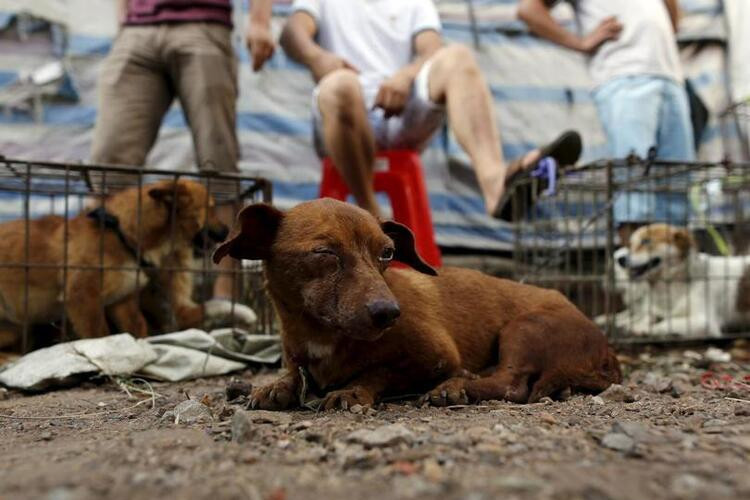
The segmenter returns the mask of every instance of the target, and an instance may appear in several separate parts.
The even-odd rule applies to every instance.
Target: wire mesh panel
[[[621,342],[677,341],[741,336],[750,331],[750,271],[748,210],[750,205],[750,166],[744,164],[684,163],[631,159],[604,161],[567,170],[550,188],[549,178],[528,177],[514,184],[514,212],[516,278],[522,281],[560,290],[586,314],[602,326],[613,340]]]
[[[248,203],[271,200],[271,184],[264,179],[231,174],[172,172],[101,165],[64,164],[0,158],[0,348],[15,348],[24,352],[58,341],[99,336],[122,331],[138,336],[193,328],[237,327],[252,333],[271,333],[274,316],[264,291],[261,263],[247,263],[244,267],[228,261],[217,267],[210,259],[214,246],[226,238],[238,210]]]

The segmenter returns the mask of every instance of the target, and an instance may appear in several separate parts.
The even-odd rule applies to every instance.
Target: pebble
[[[209,408],[196,400],[188,399],[175,406],[173,410],[164,413],[161,420],[174,419],[174,424],[190,424],[204,422],[210,422],[213,418]]]
[[[46,431],[41,433],[40,438],[41,440],[48,441],[52,440],[54,437],[53,433],[49,431]]]
[[[539,416],[540,420],[543,422],[548,424],[553,425],[557,424],[557,421],[553,415],[547,412],[542,412]]]
[[[591,401],[595,404],[600,405],[604,405],[605,403],[604,399],[600,396],[593,396],[591,399]]]
[[[625,453],[631,453],[635,448],[635,440],[629,436],[623,433],[617,433],[611,432],[604,436],[601,441],[601,445],[607,448]]]
[[[445,478],[445,473],[443,469],[435,459],[429,459],[425,460],[422,466],[422,472],[425,477],[429,480],[433,482],[442,482]]]
[[[410,444],[414,442],[416,436],[402,424],[391,424],[379,427],[373,430],[367,429],[359,429],[349,434],[345,440],[352,442],[359,443],[367,447],[388,447],[403,443]]]
[[[349,411],[354,414],[361,414],[365,411],[363,406],[359,404],[355,404],[349,408]]]
[[[231,422],[231,441],[241,444],[251,441],[255,436],[257,432],[257,429],[249,415],[252,412],[246,411],[237,411],[233,416]]]
[[[9,392],[8,390],[4,388],[0,388],[0,401],[5,400],[9,398]]]
[[[620,402],[631,403],[636,401],[635,397],[630,390],[623,386],[618,384],[613,384],[598,396],[605,400],[615,402]]]

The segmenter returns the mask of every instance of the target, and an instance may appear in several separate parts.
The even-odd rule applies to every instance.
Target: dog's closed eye
[[[389,263],[393,260],[395,253],[395,249],[392,247],[385,247],[382,252],[378,259],[380,262],[385,264]]]

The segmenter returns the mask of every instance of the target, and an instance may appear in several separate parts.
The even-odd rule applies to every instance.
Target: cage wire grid
[[[750,301],[739,287],[745,282],[745,269],[750,269],[750,257],[742,261],[750,248],[750,163],[669,162],[632,156],[625,159],[610,159],[564,170],[553,194],[546,195],[541,179],[528,176],[513,184],[514,279],[559,290],[602,327],[614,342],[623,343],[696,341],[716,337],[708,321],[705,309],[725,300]],[[667,217],[659,221],[688,231],[695,241],[694,254],[711,254],[714,264],[704,269],[686,262],[673,273],[671,268],[657,269],[658,273],[645,278],[631,275],[615,261],[615,251],[630,242],[620,241],[616,208],[623,196],[628,212],[633,193],[685,204],[688,214],[686,220]],[[742,319],[721,324],[720,338],[750,337],[750,314],[738,312]],[[644,258],[649,262],[669,259],[655,250]],[[702,302],[695,298],[702,294]]]
[[[99,294],[103,290],[105,273],[125,273],[133,278],[142,300],[144,291],[151,285],[151,298],[162,302],[153,309],[161,309],[162,316],[156,331],[169,332],[177,329],[174,313],[174,297],[165,290],[164,280],[177,279],[179,273],[188,273],[193,281],[192,298],[199,304],[211,297],[212,282],[222,273],[231,277],[233,290],[228,324],[222,326],[238,327],[235,312],[236,302],[250,306],[258,317],[250,332],[268,334],[275,330],[273,313],[263,286],[262,265],[258,262],[247,262],[220,271],[211,261],[211,243],[203,227],[193,246],[193,265],[186,267],[167,263],[150,270],[141,265],[144,255],[142,244],[144,220],[142,210],[145,188],[159,181],[171,181],[173,201],[177,199],[177,180],[186,179],[202,184],[217,205],[231,204],[236,212],[245,204],[272,201],[272,185],[267,179],[231,173],[222,173],[209,169],[199,172],[168,171],[109,165],[79,164],[11,159],[0,156],[0,225],[21,223],[23,227],[23,256],[20,262],[4,254],[0,255],[0,274],[14,273],[22,283],[18,288],[23,295],[21,311],[9,312],[9,299],[3,299],[0,289],[1,323],[5,331],[21,329],[19,346],[24,353],[35,347],[34,343],[42,335],[69,341],[73,337],[68,314],[68,281],[72,273],[81,272],[97,273]],[[104,239],[110,229],[101,217],[97,222],[98,254],[89,256],[84,263],[71,264],[71,222],[73,218],[104,207],[109,196],[129,188],[136,188],[135,219],[135,240],[132,244],[136,264],[110,265],[106,263]],[[62,227],[61,262],[42,262],[32,254],[31,225],[45,216],[57,216]],[[29,296],[32,273],[45,273],[47,279],[60,280],[60,293],[51,320],[34,324],[29,316]],[[174,251],[178,204],[174,202],[168,206],[169,253]],[[205,213],[212,209],[209,196],[203,199]],[[105,315],[108,305],[100,302],[100,308]]]

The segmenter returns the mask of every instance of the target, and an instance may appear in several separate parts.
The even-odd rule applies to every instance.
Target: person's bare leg
[[[429,77],[429,91],[431,101],[446,104],[449,121],[459,143],[471,158],[488,212],[493,210],[504,193],[507,179],[520,168],[525,168],[535,163],[539,158],[540,153],[538,149],[533,150],[525,155],[520,162],[506,162],[503,156],[500,137],[496,124],[493,101],[488,86],[470,49],[460,45],[452,45],[441,48],[433,57]]]
[[[219,272],[213,286],[213,298],[220,299],[237,299],[236,295],[235,278],[235,271],[237,268],[237,262],[233,259],[224,259],[215,267]],[[230,204],[224,204],[215,206],[216,215],[219,220],[231,228],[234,223],[236,211],[234,206]]]
[[[369,124],[360,85],[355,72],[348,70],[338,70],[326,75],[319,83],[318,104],[322,118],[323,138],[326,150],[347,184],[358,205],[376,216],[380,215],[373,188],[373,170],[375,151],[374,135]]]

